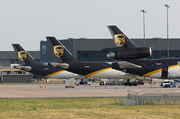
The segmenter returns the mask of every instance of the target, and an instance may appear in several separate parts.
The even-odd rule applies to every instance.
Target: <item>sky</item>
[[[45,36],[54,36],[58,39],[77,38],[112,38],[107,28],[107,25],[116,25],[130,38],[143,38],[143,14],[140,10],[145,10],[145,38],[151,38],[156,37],[167,38],[167,8],[163,5],[167,4],[171,6],[168,10],[169,17],[169,38],[180,38],[180,6],[179,8],[180,0],[0,0],[0,36],[1,40],[0,45],[0,51],[13,51],[11,44],[14,43],[19,43],[25,50],[32,51],[36,51],[40,49],[40,40],[46,40]]]

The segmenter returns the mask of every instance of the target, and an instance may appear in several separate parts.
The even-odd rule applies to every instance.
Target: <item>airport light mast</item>
[[[146,11],[145,10],[141,10],[142,13],[143,11],[143,28],[144,40],[144,46],[146,46],[145,35],[145,15]]]
[[[166,4],[164,5],[167,9],[167,56],[169,59],[169,37],[168,24],[168,8],[170,8],[170,6]]]

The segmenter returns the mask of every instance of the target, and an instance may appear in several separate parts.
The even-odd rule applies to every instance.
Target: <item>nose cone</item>
[[[109,52],[111,53],[107,54],[107,58],[115,58],[115,53],[113,52]]]

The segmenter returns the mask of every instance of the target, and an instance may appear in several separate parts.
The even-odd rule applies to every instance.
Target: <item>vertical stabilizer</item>
[[[120,47],[120,49],[129,49],[136,48],[137,47],[134,42],[129,39],[117,26],[107,26],[110,32],[117,47]]]
[[[13,47],[18,58],[19,63],[22,65],[31,65],[38,64],[40,63],[36,62],[34,58],[27,52],[18,44],[12,44]]]
[[[79,60],[74,57],[73,56],[62,44],[62,43],[58,41],[55,37],[46,37],[49,44],[52,52],[53,52],[55,59],[57,62],[80,62]]]

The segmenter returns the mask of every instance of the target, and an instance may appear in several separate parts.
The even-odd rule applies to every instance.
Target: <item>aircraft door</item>
[[[162,76],[160,77],[164,78],[167,78],[168,76],[168,66],[164,66],[163,68],[162,66]]]

